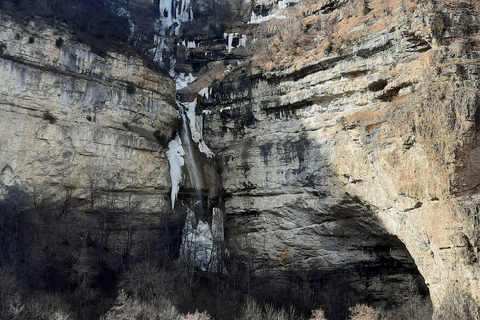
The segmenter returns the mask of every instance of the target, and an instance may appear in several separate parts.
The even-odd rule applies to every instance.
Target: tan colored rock
[[[145,67],[139,58],[111,52],[103,57],[90,52],[88,47],[75,42],[67,32],[31,23],[25,27],[18,25],[2,14],[0,21],[0,41],[3,45],[0,63],[0,168],[4,173],[2,188],[15,182],[20,188],[36,196],[38,201],[44,200],[63,201],[66,196],[66,189],[73,189],[73,198],[80,200],[81,208],[88,209],[93,199],[94,206],[116,206],[125,208],[132,197],[140,206],[138,210],[144,212],[156,212],[163,207],[170,188],[168,166],[163,147],[154,136],[163,135],[168,142],[176,125],[176,111],[174,107],[174,84],[170,78]]]
[[[225,209],[232,246],[240,247],[246,255],[252,245],[258,259],[278,270],[297,262],[307,269],[312,266],[325,272],[379,259],[368,255],[369,248],[390,247],[389,257],[407,262],[410,253],[428,286],[434,307],[438,307],[454,285],[470,293],[480,302],[478,251],[478,187],[480,183],[478,171],[478,108],[480,104],[478,69],[478,50],[469,46],[468,31],[479,24],[478,16],[436,13],[428,4],[389,19],[384,26],[338,53],[327,54],[302,66],[270,70],[267,75],[246,66],[232,72],[204,103],[203,108],[212,111],[205,116],[206,140],[221,160],[223,185],[226,195]],[[378,290],[387,290],[392,285],[373,276],[372,280]],[[396,236],[406,245],[407,253],[393,240]],[[235,80],[246,74],[250,85]],[[287,258],[282,256],[283,248],[289,248]],[[364,292],[376,291],[367,286]],[[214,101],[223,101],[220,107]]]

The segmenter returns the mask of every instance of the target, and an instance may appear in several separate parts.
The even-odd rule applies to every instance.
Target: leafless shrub
[[[196,312],[192,314],[188,313],[189,314],[180,317],[180,320],[210,320],[211,318],[205,311],[201,313],[200,314],[197,310]]]
[[[168,274],[152,263],[144,262],[135,265],[122,275],[120,286],[129,294],[145,301],[150,301],[164,295],[166,290],[168,278]]]
[[[248,320],[262,320],[263,316],[263,311],[261,306],[253,299],[249,297],[248,297],[244,305],[241,319]]]
[[[321,309],[317,309],[312,311],[312,317],[308,320],[326,320],[324,313],[325,312]]]
[[[163,298],[154,299],[153,301],[147,302],[142,301],[137,298],[128,297],[126,293],[122,290],[120,290],[115,304],[101,320],[128,320],[133,319],[156,320],[179,320],[180,316],[175,307],[167,299]],[[205,320],[200,318],[197,320]]]
[[[283,308],[277,308],[271,304],[267,304],[262,308],[253,298],[248,297],[244,305],[241,320],[293,320],[297,319],[295,311],[293,307],[291,307],[287,310]]]
[[[350,313],[350,320],[377,320],[379,317],[379,312],[371,307],[365,304],[357,304],[357,305],[349,309]]]
[[[9,300],[17,293],[18,287],[18,282],[15,276],[13,268],[9,268],[3,265],[0,269],[0,274],[2,275],[0,278],[0,316],[4,315],[8,312],[9,308]]]
[[[267,69],[280,65],[291,65],[296,63],[308,53],[314,51],[325,38],[329,44],[333,41],[335,30],[338,20],[337,16],[327,15],[317,15],[305,17],[308,12],[314,11],[318,4],[314,1],[306,1],[290,7],[284,10],[285,19],[273,19],[257,26],[254,37],[257,39],[255,43],[254,61],[262,67]]]
[[[53,314],[52,319],[55,320],[68,320],[69,318],[69,314],[65,313],[62,311],[57,311]]]
[[[26,304],[26,308],[25,319],[45,319],[64,320],[71,319],[71,316],[69,312],[69,307],[64,298],[59,295],[55,294],[47,294],[43,293]]]
[[[290,19],[279,20],[273,19],[263,26],[257,31],[258,38],[256,46],[256,55],[257,61],[263,64],[273,63],[281,61],[292,51],[298,49],[298,42],[301,37],[300,23],[298,20]]]
[[[432,311],[431,304],[428,298],[423,297],[418,294],[418,290],[417,283],[413,277],[409,276],[406,283],[407,285],[404,295],[403,304],[400,309],[399,314],[402,314],[405,319],[412,320],[419,320],[430,319],[432,316]]]
[[[260,24],[255,31],[255,37],[257,40],[255,46],[255,60],[261,65],[268,67],[272,65],[296,54],[301,50],[305,50],[311,42],[302,22],[303,14],[301,4],[287,8],[285,11],[286,19],[272,19],[265,23]]]
[[[264,313],[265,313],[264,319],[279,320],[289,320],[289,316],[285,309],[282,308],[280,309],[275,308],[273,305],[269,305],[267,304],[264,309],[265,309]]]
[[[33,319],[40,320],[66,320],[70,319],[69,307],[63,298],[58,295],[41,293],[36,297],[27,297],[25,294],[21,295],[18,293],[13,293],[12,295],[2,300],[6,307],[0,315],[1,319],[29,320]]]
[[[457,288],[452,288],[450,292],[447,294],[439,308],[436,309],[433,316],[433,319],[438,320],[480,320],[480,309],[478,305],[470,294],[464,291]]]

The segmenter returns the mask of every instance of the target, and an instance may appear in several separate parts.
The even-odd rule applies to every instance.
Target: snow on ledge
[[[189,73],[188,77],[185,73],[181,73],[175,78],[176,88],[177,91],[189,86],[187,85],[195,81],[197,78],[190,73]]]

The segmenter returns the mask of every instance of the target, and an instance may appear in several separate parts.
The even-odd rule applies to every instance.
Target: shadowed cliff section
[[[52,28],[66,29],[75,37],[75,41],[88,45],[94,53],[104,56],[113,51],[128,55],[139,56],[152,69],[162,72],[162,67],[152,62],[153,55],[151,51],[157,47],[154,41],[156,35],[155,26],[158,21],[158,1],[147,1],[137,0],[129,1],[103,0],[99,1],[89,0],[76,1],[60,0],[53,1],[43,0],[34,1],[30,0],[5,0],[0,3],[0,10],[9,15],[20,24],[26,24],[31,23],[44,24]],[[56,42],[60,47],[63,43],[63,39]]]
[[[167,286],[173,285],[167,280],[161,283],[159,269],[174,276],[174,270],[178,268],[177,281],[183,273],[182,266],[173,267],[180,245],[182,220],[178,217],[155,212],[150,214],[139,211],[139,203],[133,195],[121,206],[100,206],[91,211],[79,210],[81,206],[66,188],[61,202],[42,200],[29,194],[16,185],[5,186],[2,180],[0,207],[0,269],[3,275],[0,281],[0,293],[2,297],[0,304],[0,317],[22,319],[51,319],[62,316],[74,319],[100,319],[114,304],[120,287],[133,297],[133,291],[146,301],[152,302],[155,297],[160,298]],[[142,276],[134,273],[137,268],[141,269]],[[171,301],[171,309],[176,301]]]
[[[366,303],[384,311],[389,319],[396,319],[408,296],[417,296],[424,306],[424,316],[431,316],[431,304],[429,300],[429,291],[412,258],[401,241],[396,237],[388,233],[372,212],[356,199],[346,196],[339,204],[330,206],[320,204],[322,196],[311,197],[305,194],[298,193],[294,196],[280,194],[237,195],[232,199],[226,198],[226,208],[233,214],[227,215],[227,224],[226,235],[229,240],[229,250],[234,253],[229,266],[230,270],[242,270],[248,277],[243,281],[247,291],[258,299],[276,303],[289,301],[299,310],[306,313],[313,308],[320,305],[328,319],[346,319],[349,306],[359,303]],[[241,210],[233,205],[237,202],[252,204]],[[264,206],[260,197],[272,204],[270,208]]]
[[[326,261],[316,261],[318,269],[328,270],[347,266],[355,270],[355,258],[360,263],[368,254],[358,247],[350,250],[341,233],[331,230],[351,230],[351,241],[371,232],[370,241],[388,242],[399,248],[397,259],[405,255],[413,258],[430,291],[433,304],[439,313],[451,292],[458,290],[477,296],[478,250],[474,244],[478,240],[477,224],[473,208],[478,198],[477,149],[478,77],[478,2],[464,1],[458,6],[453,2],[424,1],[420,3],[369,1],[370,10],[362,11],[363,1],[330,1],[339,4],[324,12],[317,10],[322,4],[310,2],[285,12],[293,14],[293,18],[269,21],[258,28],[261,33],[252,62],[236,68],[222,80],[215,82],[201,104],[205,117],[205,140],[220,159],[230,242],[250,243],[254,258],[273,265],[293,251],[299,265],[320,256],[310,252],[331,246],[336,248]],[[313,215],[320,217],[341,216],[347,211],[353,218],[324,223],[333,236],[313,232],[305,239]],[[364,208],[353,206],[343,211],[338,209],[347,194],[361,202]],[[269,270],[272,275],[280,275],[282,268],[278,266]],[[376,288],[365,288],[363,295],[371,297]],[[372,218],[376,222],[367,227],[362,222]],[[281,28],[296,27],[300,30],[289,32]],[[367,263],[365,270],[379,271]],[[375,252],[375,244],[365,245]],[[352,264],[345,262],[351,253]],[[408,272],[417,272],[412,264]],[[408,276],[398,282],[406,284]]]

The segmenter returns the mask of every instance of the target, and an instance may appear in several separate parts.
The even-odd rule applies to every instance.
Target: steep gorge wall
[[[412,9],[399,6],[393,14],[374,20],[383,8],[380,2],[371,1],[371,7],[377,9],[367,17],[371,22],[355,26],[336,38],[348,38],[349,34],[364,29],[363,36],[319,57],[276,67],[263,71],[254,65],[244,65],[216,83],[201,105],[205,118],[205,138],[220,160],[226,214],[226,231],[231,245],[260,266],[268,265],[280,274],[295,266],[314,279],[316,272],[348,270],[352,290],[373,300],[396,299],[393,295],[404,292],[405,275],[418,269],[426,281],[434,306],[438,307],[453,287],[467,291],[478,299],[478,198],[477,145],[479,93],[478,52],[470,38],[478,29],[478,15],[440,10],[428,1]],[[338,14],[345,1],[326,1],[333,9],[313,11],[318,15]],[[392,277],[398,287],[388,293]],[[355,275],[357,270],[372,271],[369,275]],[[340,21],[348,21],[349,17],[344,14]],[[397,238],[406,245],[407,252]]]
[[[103,56],[93,53],[87,45],[80,44],[62,27],[54,29],[37,21],[21,26],[2,12],[0,28],[0,62],[1,66],[0,89],[1,124],[0,151],[1,184],[3,194],[10,187],[15,185],[36,197],[36,201],[64,201],[67,197],[77,209],[84,210],[91,207],[110,206],[127,207],[127,198],[139,204],[140,212],[157,212],[165,205],[170,186],[167,161],[164,152],[164,147],[173,134],[177,124],[177,117],[174,105],[174,84],[170,77],[151,70],[137,57],[110,52]]]
[[[175,45],[178,73],[193,73],[199,79],[180,91],[178,97],[187,102],[197,98],[197,121],[203,115],[204,139],[216,154],[218,170],[210,162],[204,170],[204,189],[217,188],[214,173],[220,173],[223,191],[214,190],[209,198],[226,213],[225,232],[230,251],[247,273],[269,281],[251,287],[253,293],[298,299],[297,306],[344,308],[361,301],[389,307],[400,305],[406,294],[429,294],[437,308],[454,285],[478,298],[478,174],[477,170],[478,82],[477,52],[470,38],[478,29],[478,17],[468,13],[439,12],[428,0],[418,7],[396,8],[390,19],[378,17],[382,1],[370,1],[373,11],[360,23],[338,33],[334,48],[319,56],[313,53],[263,70],[246,60],[256,28],[237,21],[228,26],[206,15],[195,21],[185,22]],[[150,215],[137,221],[154,229],[155,212],[170,212],[170,182],[164,148],[178,127],[173,82],[169,77],[150,70],[139,59],[111,52],[103,56],[92,53],[88,46],[77,43],[67,32],[37,25],[20,26],[2,14],[0,26],[0,129],[0,187],[5,197],[14,185],[30,193],[36,201],[51,200],[85,211],[107,206],[124,210],[135,203],[135,212]],[[245,7],[252,6],[257,20],[261,14],[280,16],[279,9],[287,3],[261,2],[231,2],[229,8],[245,23]],[[330,0],[307,12],[307,16],[334,16],[341,21],[355,19],[341,11],[350,2]],[[180,197],[189,198],[188,181],[184,180]],[[197,13],[216,4],[196,2]],[[362,20],[361,7],[357,6],[355,18]],[[248,46],[240,45],[243,34],[247,34]],[[272,292],[271,282],[276,284],[279,292]],[[233,49],[227,42],[235,37]]]

